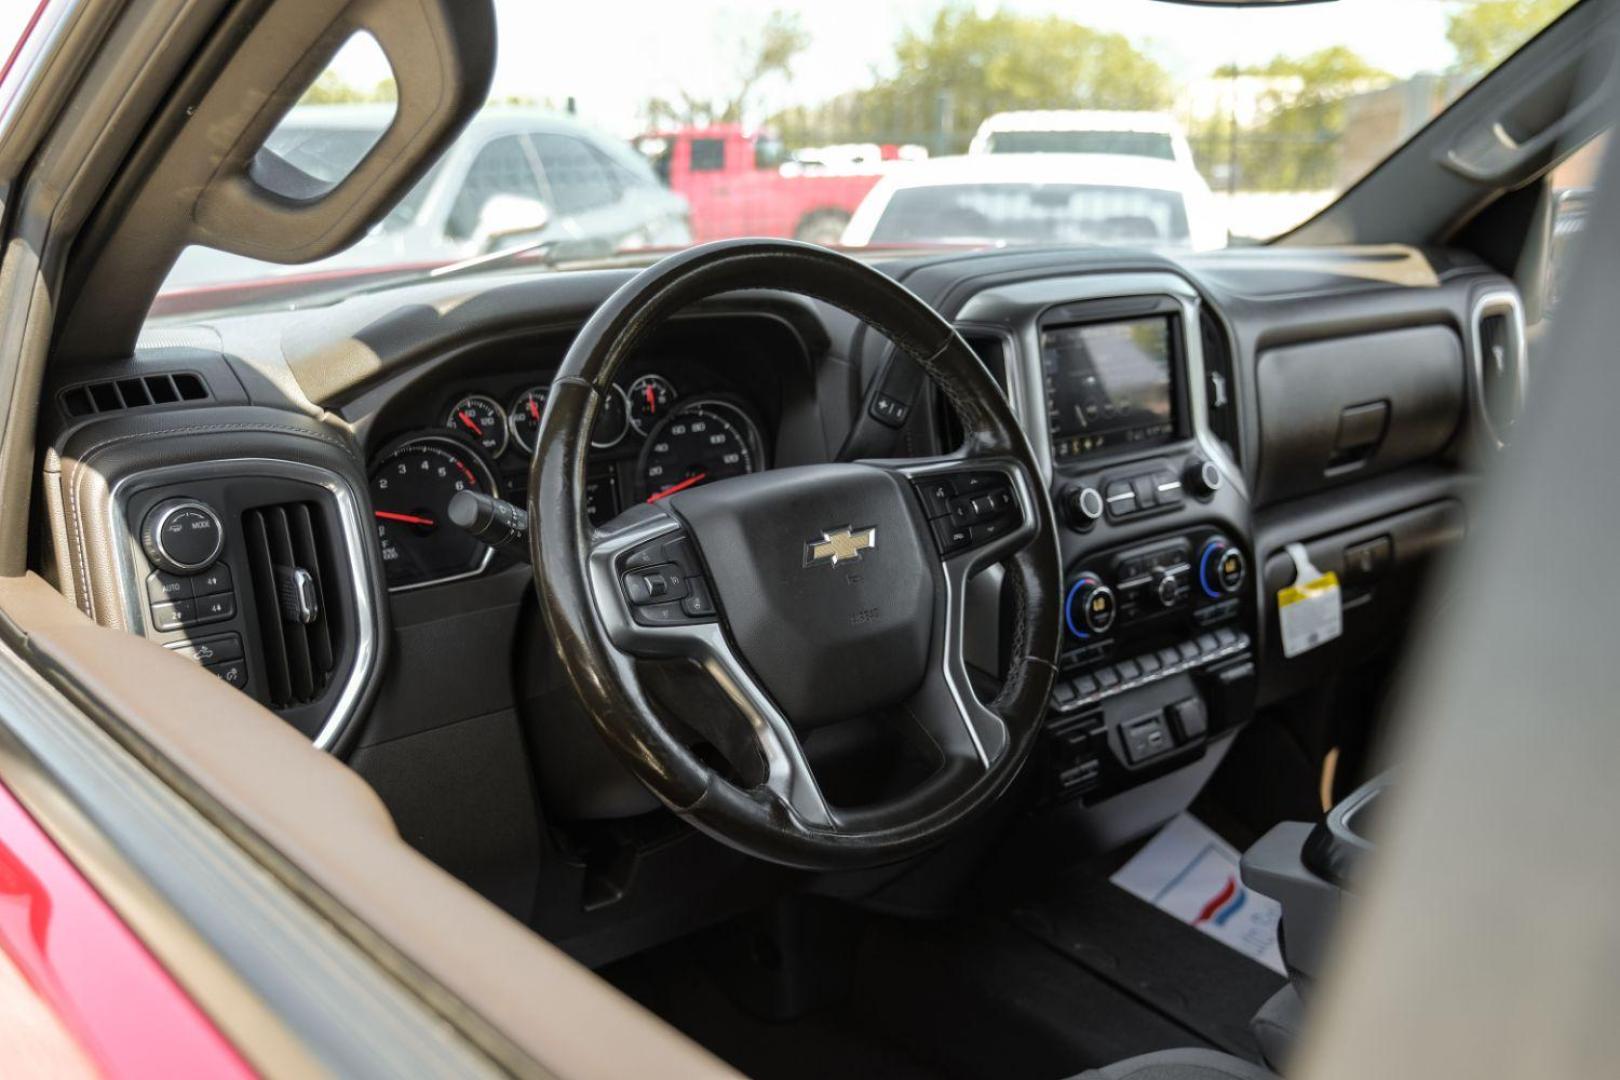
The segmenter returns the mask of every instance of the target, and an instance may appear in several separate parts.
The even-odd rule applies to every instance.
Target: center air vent
[[[1475,307],[1474,332],[1475,370],[1479,408],[1487,430],[1498,446],[1506,445],[1511,428],[1523,409],[1527,366],[1522,309],[1516,294],[1501,292],[1483,297]]]
[[[316,502],[298,502],[248,509],[242,519],[252,594],[259,624],[269,703],[279,710],[317,701],[331,682],[336,668],[341,627],[326,588],[339,582],[326,525],[326,510]]]

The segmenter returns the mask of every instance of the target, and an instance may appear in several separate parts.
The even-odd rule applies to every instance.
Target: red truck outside
[[[847,168],[778,163],[777,144],[746,133],[737,125],[655,132],[637,140],[637,147],[647,154],[666,183],[689,201],[694,242],[741,236],[785,237],[823,244],[837,244],[855,208],[881,177],[880,164],[857,163]],[[883,148],[884,158],[892,156],[892,148]]]

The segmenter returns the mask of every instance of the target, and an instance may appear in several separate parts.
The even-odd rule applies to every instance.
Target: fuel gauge
[[[645,437],[664,416],[677,400],[677,392],[668,380],[659,375],[649,374],[640,377],[630,384],[627,392],[630,422],[637,432]]]

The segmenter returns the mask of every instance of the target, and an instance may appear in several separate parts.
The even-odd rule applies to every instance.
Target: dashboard
[[[450,524],[447,505],[463,489],[524,503],[538,420],[574,331],[629,273],[609,271],[424,283],[308,311],[239,316],[153,334],[130,360],[62,378],[42,437],[54,526],[41,569],[94,618],[149,637],[238,685],[356,768],[378,790],[410,842],[511,910],[531,901],[540,865],[566,865],[548,932],[591,956],[588,892],[630,888],[602,878],[588,853],[597,827],[630,836],[640,874],[680,892],[681,864],[660,861],[669,820],[601,744],[551,653],[529,569]],[[952,321],[1002,386],[1029,439],[1061,522],[1064,612],[1061,670],[1024,796],[1042,820],[1102,851],[1185,807],[1255,715],[1387,653],[1411,615],[1433,558],[1464,535],[1475,464],[1500,451],[1512,418],[1489,413],[1490,402],[1523,402],[1524,321],[1513,283],[1468,255],[1400,249],[1223,252],[1185,258],[1092,249],[1034,249],[901,259],[881,266]],[[625,365],[596,422],[586,473],[592,522],[714,479],[788,465],[946,453],[961,436],[950,407],[884,338],[815,299],[741,292],[708,302],[668,322]],[[1291,655],[1282,647],[1275,596],[1295,580],[1301,554],[1343,586],[1344,634],[1319,648]],[[814,733],[805,746],[814,761],[859,762],[843,795],[855,804],[904,756],[876,718]],[[968,649],[976,674],[992,689],[1005,661],[998,571],[974,578]],[[948,523],[966,493],[943,489],[921,495]],[[1484,364],[1487,349],[1503,349],[1514,363]]]
[[[369,439],[369,492],[386,581],[391,592],[424,588],[478,576],[495,566],[495,551],[448,521],[448,505],[458,491],[470,490],[523,504],[538,430],[566,341],[542,335],[461,356],[454,376],[406,388],[388,402]],[[637,502],[654,502],[694,485],[769,468],[775,456],[784,371],[803,370],[803,345],[782,325],[739,316],[724,326],[677,326],[634,359],[608,392],[593,428],[584,495],[590,522],[600,526]]]

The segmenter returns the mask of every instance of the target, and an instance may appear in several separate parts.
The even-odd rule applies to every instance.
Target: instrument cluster
[[[399,591],[476,575],[489,565],[493,552],[448,521],[448,500],[466,488],[522,503],[529,469],[550,392],[549,383],[529,383],[500,392],[490,385],[460,389],[446,400],[432,427],[407,434],[386,445],[373,460],[370,495],[389,589]],[[656,372],[644,372],[610,387],[593,430],[587,473],[586,509],[594,525],[605,522],[636,502],[653,502],[690,487],[767,468],[758,415],[743,397],[693,378],[689,394],[676,380]]]

